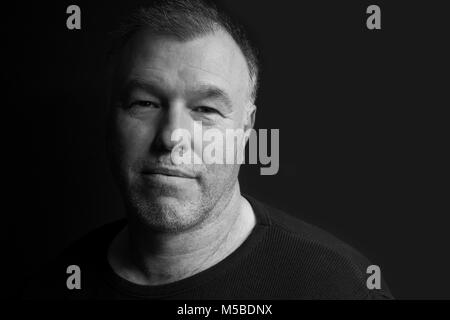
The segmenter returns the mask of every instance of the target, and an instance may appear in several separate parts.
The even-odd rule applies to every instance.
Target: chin
[[[194,228],[200,224],[206,217],[207,213],[202,208],[201,204],[188,198],[180,198],[171,194],[164,195],[160,194],[156,197],[152,196],[138,199],[134,198],[132,206],[134,208],[133,212],[137,215],[139,220],[152,229],[159,232],[176,233],[186,231]]]

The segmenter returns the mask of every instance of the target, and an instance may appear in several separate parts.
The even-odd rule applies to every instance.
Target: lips
[[[158,167],[156,168],[151,168],[145,169],[141,172],[145,175],[161,175],[175,177],[187,178],[191,178],[191,179],[195,178],[195,175],[182,169],[176,168]]]

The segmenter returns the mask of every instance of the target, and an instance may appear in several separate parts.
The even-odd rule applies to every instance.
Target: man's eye
[[[219,113],[216,109],[204,106],[200,106],[195,108],[194,107],[194,111],[201,113],[207,114],[211,114],[215,113],[219,114]]]
[[[131,103],[130,107],[136,107],[153,108],[159,108],[159,104],[158,106],[155,102],[139,100],[132,103]]]

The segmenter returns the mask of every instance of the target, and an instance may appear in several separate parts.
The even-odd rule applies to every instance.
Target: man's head
[[[137,12],[122,28],[113,55],[113,78],[111,94],[111,133],[109,142],[114,170],[130,212],[154,229],[166,232],[177,232],[193,228],[201,224],[218,203],[227,201],[236,189],[239,164],[192,164],[175,165],[172,156],[175,150],[191,151],[201,159],[206,143],[175,141],[171,137],[175,129],[184,129],[194,135],[194,122],[201,123],[203,130],[216,129],[224,134],[227,129],[248,129],[253,126],[255,110],[254,101],[256,95],[258,70],[255,54],[241,31],[218,13],[215,8],[198,0],[180,0],[176,1],[161,1]],[[237,151],[224,149],[224,153]]]

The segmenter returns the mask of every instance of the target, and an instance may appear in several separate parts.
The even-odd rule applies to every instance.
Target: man
[[[368,261],[351,248],[324,232],[241,193],[238,180],[239,163],[177,162],[175,156],[187,153],[204,160],[204,145],[195,140],[173,138],[179,128],[191,134],[199,122],[203,129],[216,129],[225,136],[226,130],[248,130],[254,126],[256,108],[254,104],[258,81],[258,66],[254,51],[240,29],[225,18],[211,5],[195,0],[159,1],[140,10],[126,22],[118,35],[111,58],[110,127],[108,144],[114,175],[122,193],[127,211],[127,219],[102,227],[70,247],[41,279],[42,283],[30,285],[29,296],[82,299],[128,299],[132,298],[159,299],[372,299],[390,298],[390,293],[383,282],[380,289],[369,289],[366,284]],[[77,266],[80,279],[68,279],[67,266]],[[225,153],[238,153],[238,148],[226,148]],[[70,287],[79,280],[81,284]]]

